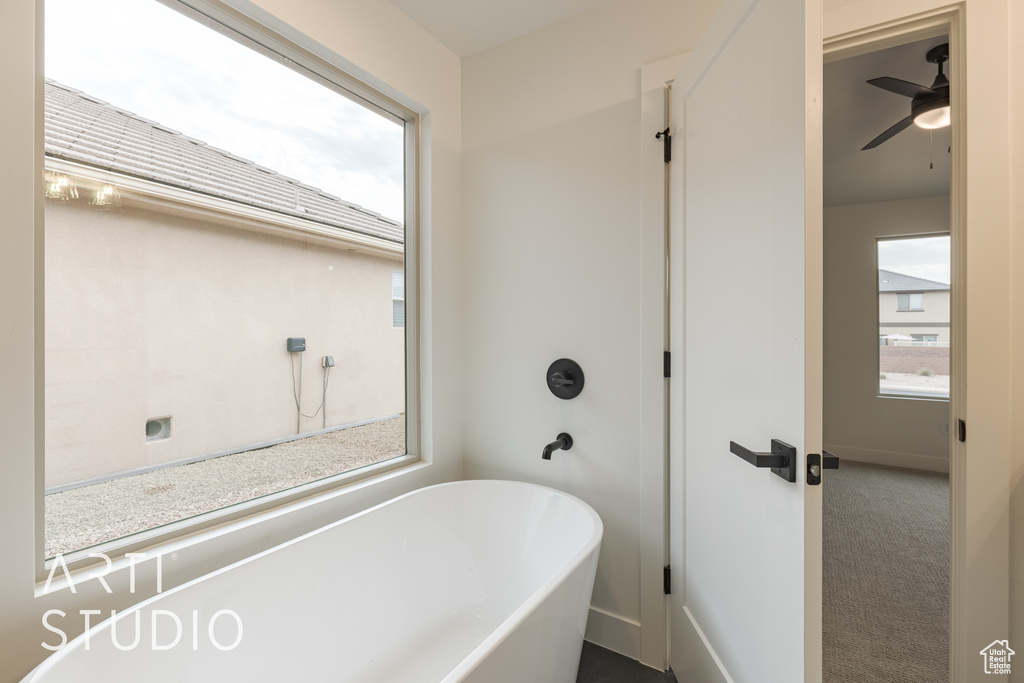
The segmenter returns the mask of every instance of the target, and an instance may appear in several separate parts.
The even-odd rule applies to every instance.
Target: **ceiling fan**
[[[949,80],[943,73],[943,64],[949,59],[948,42],[932,48],[926,55],[926,61],[937,64],[938,73],[930,88],[892,77],[884,77],[868,80],[868,84],[911,98],[911,114],[890,127],[867,144],[861,151],[877,147],[913,124],[926,129],[941,128],[950,124]]]

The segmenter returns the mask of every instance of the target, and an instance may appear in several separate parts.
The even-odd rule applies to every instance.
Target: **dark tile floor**
[[[677,679],[671,671],[663,672],[648,667],[634,660],[588,642],[584,642],[580,666],[576,683],[677,683]]]

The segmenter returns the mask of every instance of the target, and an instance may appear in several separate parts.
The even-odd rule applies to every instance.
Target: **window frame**
[[[419,325],[420,211],[420,162],[425,110],[368,73],[257,7],[239,10],[228,0],[151,0],[169,6],[211,30],[215,30],[296,71],[339,94],[401,123],[404,131],[404,255],[402,264],[405,314],[404,338],[405,356],[405,455],[238,503],[64,554],[61,559],[74,574],[103,563],[94,556],[100,553],[123,563],[126,554],[171,544],[175,547],[191,542],[185,538],[243,518],[271,515],[284,507],[302,503],[322,494],[329,494],[424,462],[419,422],[421,413]],[[37,475],[34,495],[36,500],[35,553],[37,595],[55,560],[45,558],[45,503],[44,478]],[[45,369],[44,337],[38,333],[35,342],[37,391],[41,393],[35,409],[36,434],[43,434],[46,418],[41,399]],[[40,315],[44,309],[43,269],[38,267],[35,288],[35,306]],[[41,213],[43,184],[39,182],[36,200],[40,218],[35,225],[37,245],[42,243],[44,226]],[[36,439],[35,466],[41,474],[45,465],[45,445],[41,437]],[[35,118],[42,126],[44,105],[41,85],[35,96]],[[38,168],[43,169],[44,157],[41,133],[36,140]],[[45,42],[45,29],[40,10],[39,43]],[[43,73],[36,74],[41,84]]]
[[[876,236],[874,252],[874,279],[875,285],[874,308],[874,328],[879,348],[883,345],[880,333],[881,311],[881,293],[878,273],[881,267],[879,260],[879,245],[883,242],[949,236],[951,243],[951,260],[952,258],[952,230],[938,230],[933,232],[914,233],[905,235],[899,234]],[[881,350],[876,350],[874,355],[875,363],[875,398],[883,399],[909,400],[950,403],[952,386],[946,395],[910,391],[896,392],[887,392],[882,390],[881,381]],[[923,292],[921,292],[922,298],[922,309],[899,309],[898,295],[896,313],[901,313],[911,311],[923,311]],[[952,347],[950,347],[951,359],[952,361]],[[952,319],[949,327],[952,331]]]
[[[924,312],[924,292],[897,292],[897,312]],[[900,301],[902,296],[906,296],[908,305],[905,308],[900,306]],[[920,297],[920,306],[916,307],[913,305],[915,296]]]

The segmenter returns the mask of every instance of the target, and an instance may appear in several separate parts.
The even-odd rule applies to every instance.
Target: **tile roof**
[[[951,285],[939,282],[911,276],[887,270],[879,269],[879,292],[913,292],[936,291],[947,291]]]
[[[45,156],[72,161],[283,214],[399,243],[404,241],[404,228],[402,224],[339,198],[148,120],[79,91],[48,79],[45,85]]]

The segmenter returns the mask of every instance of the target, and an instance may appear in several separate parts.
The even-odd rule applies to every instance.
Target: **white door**
[[[672,340],[683,340],[684,368],[673,409],[671,549],[673,573],[671,662],[679,680],[792,683],[821,681],[821,487],[806,484],[806,454],[821,452],[821,253],[820,76],[822,59],[820,0],[726,0],[672,86],[672,215],[673,273],[672,320],[683,321]],[[774,438],[795,446],[795,483],[731,453],[730,441],[756,452],[769,453]]]

